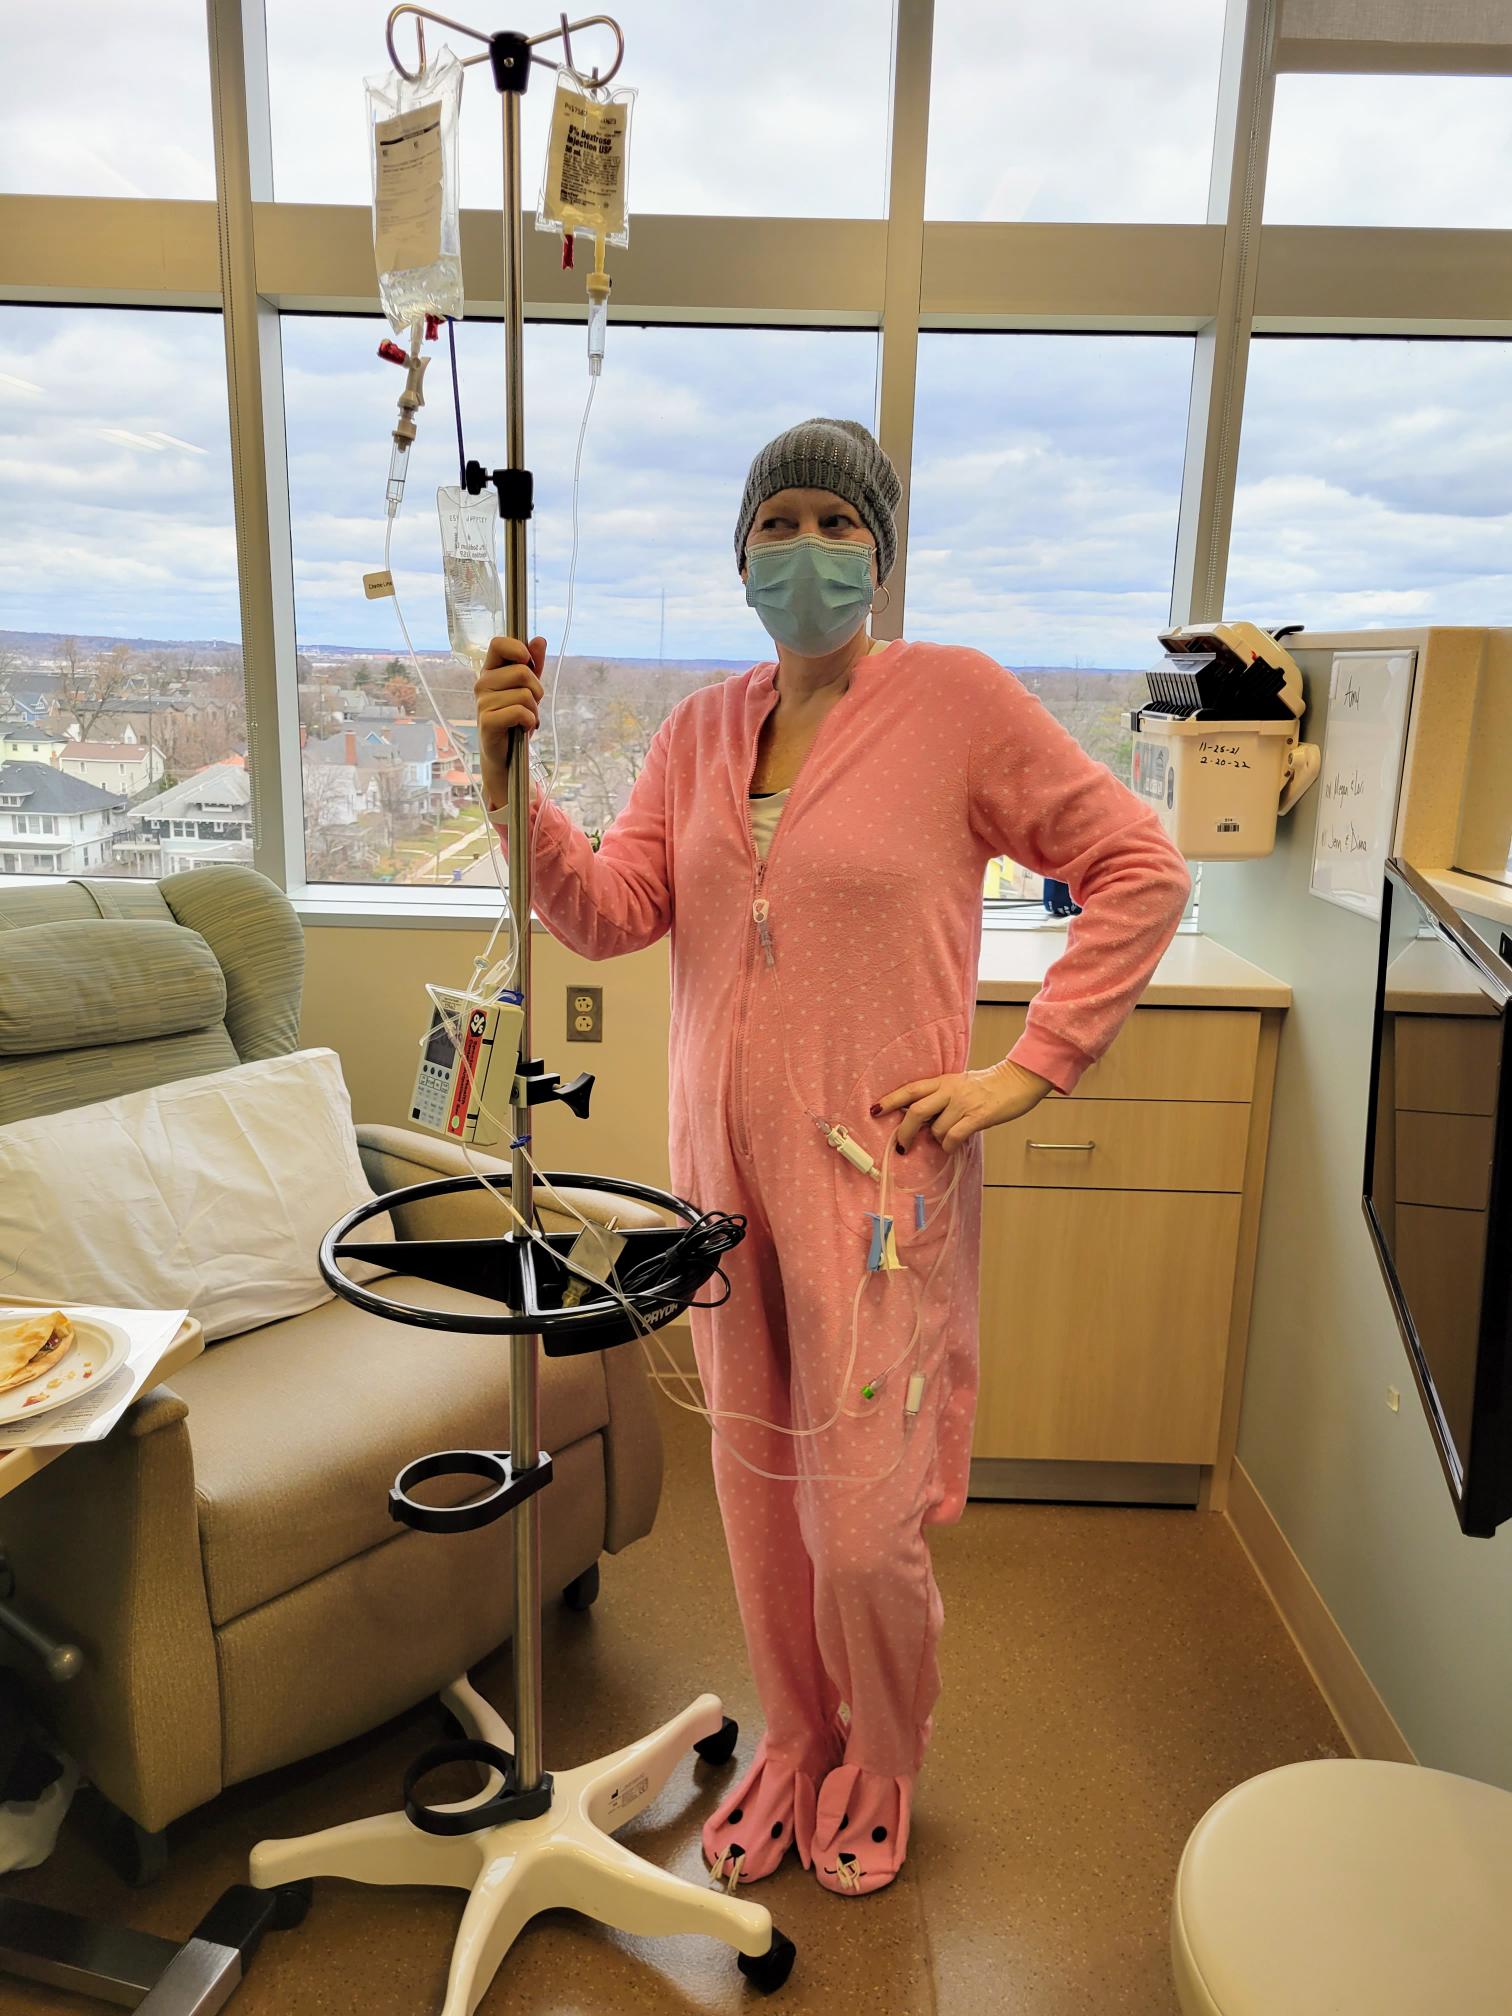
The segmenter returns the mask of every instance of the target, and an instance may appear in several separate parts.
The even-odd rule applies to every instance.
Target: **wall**
[[[581,1123],[556,1102],[541,1111],[536,1126],[536,1158],[541,1167],[625,1176],[656,1184],[667,1183],[667,959],[664,945],[598,966],[576,957],[539,930],[533,937],[534,1052],[565,1078],[587,1069],[598,1078],[590,1119]],[[487,934],[454,929],[310,925],[306,927],[307,962],[302,1037],[306,1045],[328,1045],[340,1054],[356,1120],[407,1124],[419,1044],[428,1020],[424,983],[463,984]],[[566,1043],[566,988],[574,980],[604,987],[603,1043]]]
[[[1512,1527],[1490,1542],[1461,1536],[1365,1230],[1361,1199],[1377,925],[1307,894],[1317,796],[1315,791],[1282,826],[1275,854],[1264,861],[1203,869],[1202,921],[1205,932],[1292,984],[1295,1000],[1282,1037],[1238,1455],[1421,1762],[1512,1788]],[[1322,740],[1327,702],[1327,655],[1308,664],[1308,738]],[[1385,1404],[1388,1385],[1402,1393],[1398,1414]]]

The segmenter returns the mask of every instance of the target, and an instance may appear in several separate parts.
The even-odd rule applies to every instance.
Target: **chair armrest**
[[[380,1194],[435,1178],[478,1173],[509,1175],[509,1163],[480,1151],[473,1151],[472,1161],[459,1144],[411,1128],[373,1123],[357,1125],[356,1134],[363,1167],[375,1192]]]
[[[356,1133],[365,1172],[377,1195],[437,1178],[485,1174],[500,1177],[508,1189],[509,1163],[482,1151],[466,1151],[458,1144],[403,1127],[372,1124],[357,1126]],[[410,1239],[492,1237],[510,1231],[513,1222],[504,1204],[479,1189],[403,1206],[392,1214],[397,1237]],[[571,1211],[553,1210],[546,1196],[538,1190],[541,1224],[549,1231],[573,1229],[576,1212],[591,1222],[602,1223],[612,1216],[624,1227],[667,1224],[669,1215],[656,1207],[576,1186],[558,1192]]]
[[[221,1791],[221,1707],[215,1648],[204,1583],[187,1403],[171,1388],[158,1384],[140,1395],[104,1442],[76,1446],[27,1480],[0,1504],[0,1526],[22,1609],[51,1637],[81,1646],[85,1669],[65,1686],[46,1690],[39,1703],[60,1739],[95,1784],[144,1828],[154,1832]]]
[[[112,1433],[135,1439],[139,1439],[167,1428],[187,1418],[189,1411],[187,1403],[169,1386],[159,1383],[139,1394],[130,1405]]]

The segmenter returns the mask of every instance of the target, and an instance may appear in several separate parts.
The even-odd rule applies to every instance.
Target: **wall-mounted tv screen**
[[[1478,937],[1447,900],[1404,863],[1387,863],[1376,1002],[1363,1206],[1420,1398],[1463,1532],[1485,1538],[1512,1515],[1512,1050],[1512,966]]]

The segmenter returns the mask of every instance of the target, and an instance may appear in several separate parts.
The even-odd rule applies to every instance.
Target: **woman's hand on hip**
[[[985,1069],[918,1080],[894,1091],[872,1109],[873,1117],[903,1111],[896,1138],[897,1151],[903,1154],[926,1125],[946,1152],[953,1152],[974,1134],[1029,1114],[1053,1088],[1048,1081],[1009,1060]]]

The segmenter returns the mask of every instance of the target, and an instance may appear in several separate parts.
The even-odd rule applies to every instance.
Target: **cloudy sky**
[[[1187,338],[926,334],[921,341],[908,632],[973,641],[1011,663],[1144,665],[1167,610],[1191,359]],[[1512,345],[1259,340],[1252,349],[1228,598],[1233,613],[1314,623],[1503,620],[1507,613]],[[3,307],[0,324],[0,627],[176,637],[235,636],[238,629],[221,330],[216,315]],[[872,416],[877,352],[873,333],[615,329],[587,440],[576,649],[653,655],[665,605],[667,655],[754,658],[765,646],[734,575],[729,535],[748,458],[773,431],[812,412]],[[998,0],[938,0],[928,210],[935,217],[1186,220],[1204,214],[1222,0],[1064,0],[1053,10],[1017,9],[1010,50]],[[638,102],[632,145],[631,201],[637,209],[875,216],[882,208],[890,9],[880,0],[765,0],[755,42],[749,13],[694,0],[624,0]],[[127,30],[104,0],[82,0],[9,50],[12,111],[0,131],[0,188],[207,198],[213,190],[201,0],[139,0]],[[1271,221],[1512,224],[1512,80],[1281,79],[1266,214]],[[393,649],[392,610],[361,598],[360,574],[381,560],[383,487],[398,375],[372,355],[384,327],[372,318],[286,318],[283,350],[300,638]],[[361,75],[383,68],[382,7],[369,0],[267,0],[277,191],[283,198],[359,202],[368,196]],[[535,328],[528,335],[529,460],[537,473],[538,625],[556,639],[564,600],[571,456],[586,385],[580,329]],[[445,357],[436,362],[395,555],[417,643],[443,645],[433,492],[456,475]],[[468,452],[499,460],[499,330],[467,323],[458,330]],[[463,108],[466,201],[497,201],[496,124]],[[548,91],[527,100],[526,158],[538,160]],[[1454,150],[1433,144],[1440,121],[1458,135]],[[81,30],[98,60],[76,61]]]

